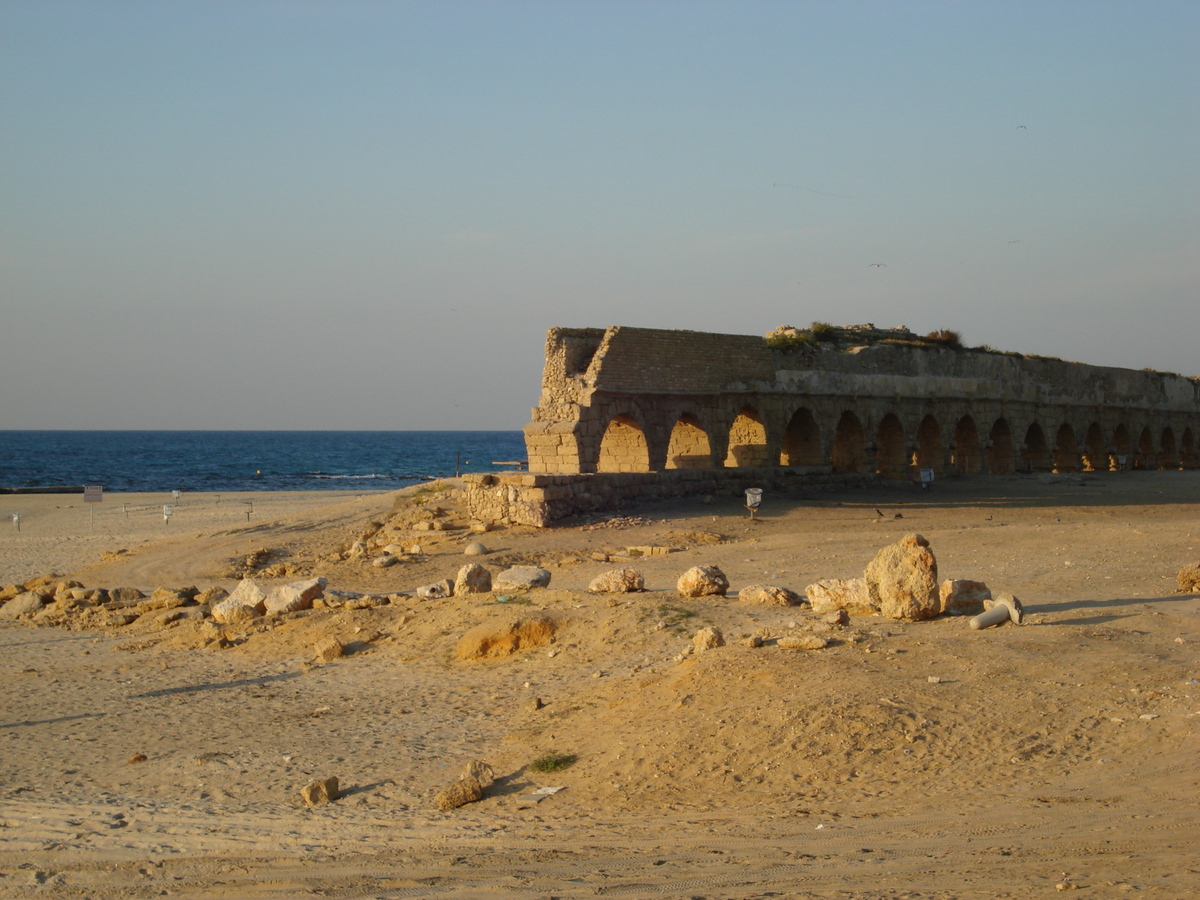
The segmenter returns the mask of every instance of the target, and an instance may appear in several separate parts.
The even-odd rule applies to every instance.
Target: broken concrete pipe
[[[991,606],[982,613],[972,618],[969,623],[971,628],[977,630],[996,625],[1001,625],[1006,621],[1010,621],[1015,624],[1021,624],[1023,617],[1023,608],[1019,600],[1011,594],[1003,593],[991,602]]]

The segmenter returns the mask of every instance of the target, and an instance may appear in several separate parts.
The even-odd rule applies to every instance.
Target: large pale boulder
[[[466,632],[456,645],[456,657],[461,660],[472,660],[492,658],[502,658],[549,642],[558,631],[558,623],[552,618],[541,614],[482,624]]]
[[[456,576],[454,587],[454,596],[460,596],[470,594],[487,593],[491,591],[492,585],[492,576],[488,569],[476,563],[472,563],[462,566]]]
[[[41,594],[33,591],[28,591],[18,595],[4,604],[0,609],[0,619],[13,620],[23,615],[27,615],[40,611],[45,605],[45,600]]]
[[[865,570],[865,579],[871,603],[879,608],[881,614],[892,619],[914,621],[932,618],[940,612],[936,562],[928,541],[919,534],[910,533],[896,543],[881,549]]]
[[[741,589],[738,594],[738,599],[742,602],[781,606],[797,606],[803,604],[803,598],[795,592],[783,587],[769,585],[755,584]]]
[[[491,589],[497,591],[519,591],[547,587],[551,579],[551,573],[543,568],[531,566],[516,566],[502,571],[493,579]]]
[[[677,591],[681,596],[693,598],[704,596],[724,596],[729,587],[729,583],[727,578],[720,568],[713,566],[697,566],[691,568],[681,575],[677,583]]]
[[[992,599],[992,594],[985,583],[968,580],[944,580],[939,589],[941,612],[952,615],[976,615],[984,611],[984,602]]]
[[[227,598],[212,606],[211,613],[213,620],[221,624],[247,620],[265,613],[266,594],[252,579],[247,577],[242,580]]]
[[[644,577],[640,571],[629,568],[609,570],[595,577],[588,585],[588,591],[594,593],[617,593],[636,592],[644,590]]]
[[[279,614],[312,608],[313,601],[322,596],[327,580],[322,577],[275,586],[266,597],[264,601],[264,611],[268,614]]]
[[[878,613],[878,608],[872,605],[865,579],[860,578],[847,580],[839,579],[824,579],[806,587],[805,593],[814,613],[822,615],[842,610],[852,615],[872,615]]]
[[[475,778],[480,784],[485,789],[494,783],[495,779],[494,771],[492,766],[480,760],[472,760],[468,762],[459,779]]]

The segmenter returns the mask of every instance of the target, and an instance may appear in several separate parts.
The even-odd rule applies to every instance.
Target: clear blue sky
[[[966,342],[1101,364],[1200,374],[1200,3],[1192,2],[352,2],[79,2],[4,0],[0,23],[0,428],[522,428],[538,398],[545,329],[618,324],[747,333],[819,321],[960,330]]]

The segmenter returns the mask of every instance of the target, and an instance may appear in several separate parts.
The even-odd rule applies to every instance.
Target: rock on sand
[[[677,583],[677,592],[685,597],[694,598],[704,596],[724,596],[729,587],[728,579],[718,566],[697,566],[691,568],[681,575]]]
[[[881,549],[866,569],[865,579],[871,604],[878,607],[882,615],[897,620],[914,621],[933,618],[940,612],[936,562],[928,541],[919,534],[910,533],[896,543]]]

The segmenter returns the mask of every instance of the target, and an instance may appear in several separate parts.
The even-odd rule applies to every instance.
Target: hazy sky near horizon
[[[629,325],[748,334],[815,321],[958,330],[966,342],[1099,364],[1200,374],[1200,52],[1200,4],[1192,2],[354,2],[5,0],[0,22],[0,428],[520,429],[537,401],[547,327]]]

